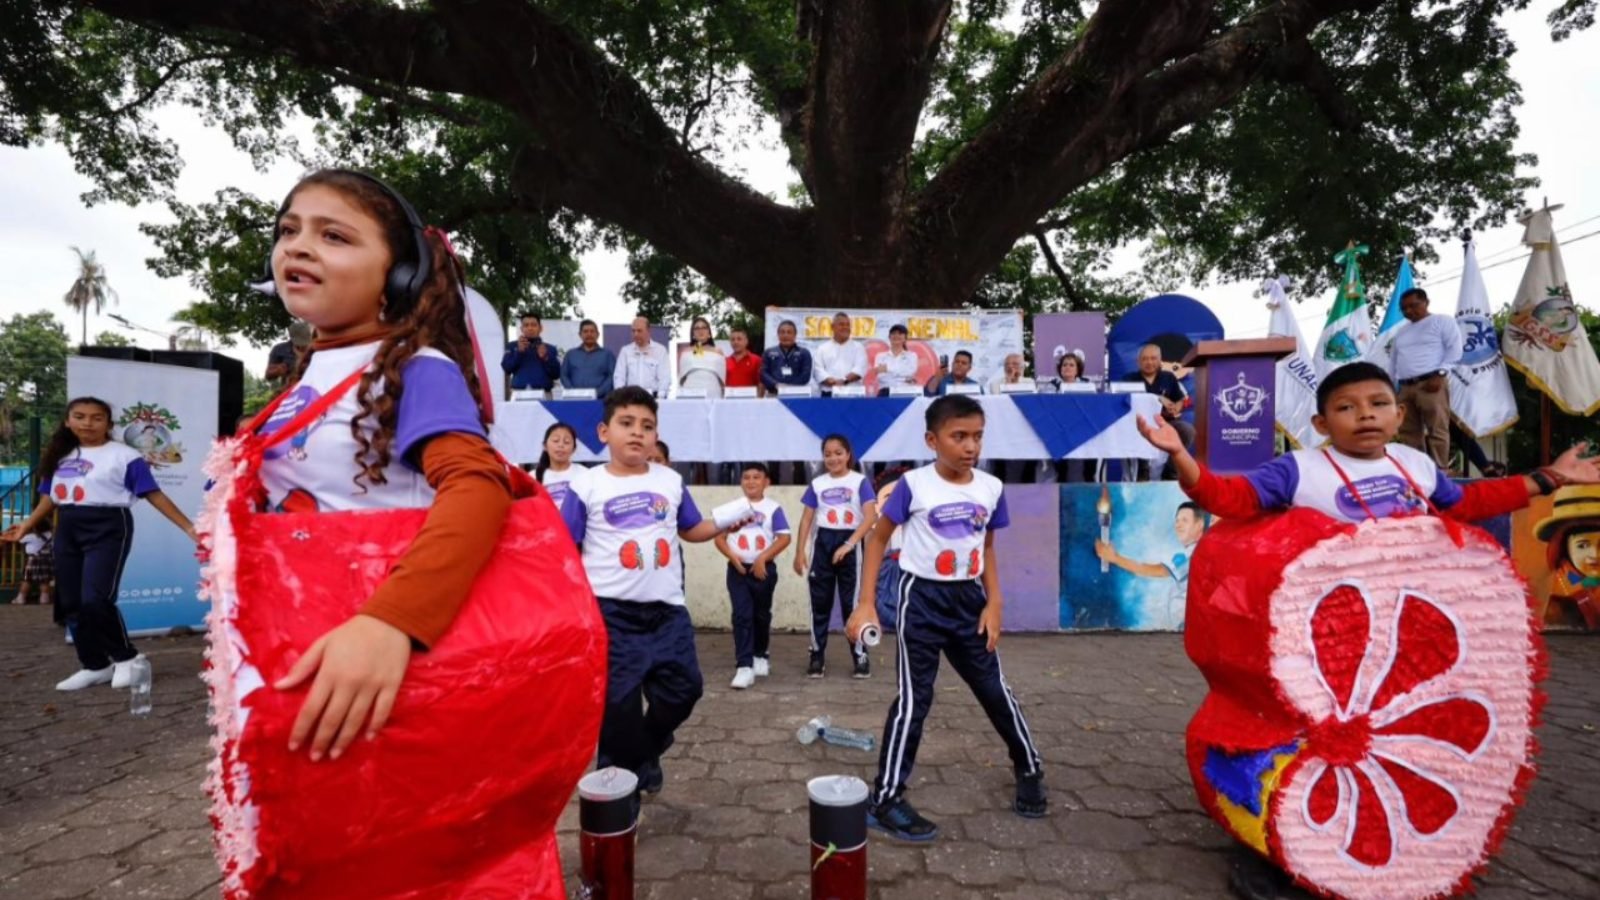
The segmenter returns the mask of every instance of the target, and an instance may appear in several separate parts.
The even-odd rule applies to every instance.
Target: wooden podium
[[[1199,341],[1183,360],[1183,365],[1194,367],[1196,437],[1193,455],[1215,472],[1226,474],[1247,471],[1271,459],[1274,455],[1276,374],[1276,361],[1297,351],[1295,339],[1278,337],[1261,339]]]

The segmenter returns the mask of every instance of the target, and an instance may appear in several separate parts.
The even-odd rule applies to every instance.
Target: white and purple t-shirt
[[[906,473],[891,494],[881,513],[901,527],[904,538],[899,560],[901,569],[920,578],[942,581],[962,581],[980,577],[983,570],[984,548],[988,531],[1009,526],[1009,512],[1000,479],[974,468],[971,481],[961,485],[946,481],[931,463]]]
[[[854,471],[847,471],[843,476],[835,477],[825,472],[813,479],[802,497],[802,503],[815,511],[816,524],[820,528],[853,531],[862,524],[864,504],[875,501],[875,491],[864,475]]]
[[[457,363],[432,348],[423,348],[405,364],[394,439],[383,485],[353,480],[360,470],[354,459],[359,448],[350,425],[359,411],[359,385],[347,391],[321,418],[266,452],[261,475],[271,510],[296,512],[427,507],[435,495],[421,472],[420,448],[431,438],[451,431],[484,437],[478,409]],[[315,351],[301,381],[261,428],[268,435],[286,426],[300,411],[345,380],[351,373],[370,364],[380,344],[373,343]],[[362,424],[369,434],[377,432],[376,415],[365,418]],[[382,380],[374,384],[374,394],[382,389]]]
[[[145,458],[136,450],[116,440],[94,447],[78,447],[63,458],[49,478],[40,484],[39,493],[50,497],[57,506],[130,507],[137,499],[160,489]]]
[[[743,564],[750,565],[772,545],[777,535],[786,535],[792,533],[781,505],[771,498],[764,498],[751,504],[756,516],[738,530],[727,535],[728,544]]]
[[[1461,487],[1440,471],[1432,458],[1418,450],[1401,444],[1388,444],[1388,457],[1371,460],[1354,458],[1330,447],[1327,452],[1344,472],[1374,515],[1380,518],[1428,511],[1424,495],[1440,510],[1456,505],[1462,497]],[[1245,474],[1264,510],[1308,506],[1340,521],[1355,523],[1367,520],[1368,515],[1321,450],[1304,449],[1285,454]],[[1411,476],[1424,496],[1417,495],[1396,462]]]
[[[595,595],[602,597],[643,602],[660,602],[684,606],[683,572],[679,560],[679,531],[692,529],[703,520],[680,475],[668,467],[651,464],[647,473],[616,476],[605,465],[590,469],[582,483],[572,481],[560,511],[574,540],[582,545],[582,561]]]
[[[582,484],[589,476],[590,469],[577,464],[570,464],[567,469],[560,471],[546,468],[541,482],[547,490],[558,509],[562,509],[574,483]]]

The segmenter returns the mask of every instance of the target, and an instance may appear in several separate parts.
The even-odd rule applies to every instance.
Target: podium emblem
[[[1264,388],[1247,384],[1245,372],[1238,372],[1236,384],[1217,392],[1214,397],[1219,412],[1236,423],[1245,423],[1264,413],[1266,401],[1270,395]]]

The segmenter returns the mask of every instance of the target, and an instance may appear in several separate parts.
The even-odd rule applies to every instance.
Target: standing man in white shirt
[[[632,322],[632,341],[618,352],[613,382],[615,389],[630,385],[641,387],[653,396],[660,398],[667,396],[671,382],[669,360],[666,348],[661,344],[650,339],[650,323],[646,317],[638,316]]]
[[[1405,417],[1398,434],[1400,442],[1429,454],[1441,469],[1448,470],[1450,453],[1449,441],[1450,407],[1448,392],[1448,370],[1460,361],[1463,347],[1459,326],[1451,316],[1428,313],[1429,298],[1423,289],[1414,288],[1401,295],[1401,310],[1408,323],[1396,333],[1391,346],[1391,369],[1399,389],[1399,402],[1403,404]]]
[[[867,355],[864,345],[851,339],[852,325],[850,315],[839,311],[832,320],[832,339],[818,348],[815,355],[816,363],[815,376],[824,395],[831,395],[833,387],[858,383],[864,379],[867,371]]]

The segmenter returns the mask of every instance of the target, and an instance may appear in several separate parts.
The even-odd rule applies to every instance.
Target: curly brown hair
[[[405,364],[426,346],[445,354],[459,367],[482,419],[482,397],[474,360],[474,348],[466,326],[464,292],[460,267],[438,233],[431,230],[425,236],[431,255],[431,273],[414,305],[397,319],[384,318],[390,327],[374,357],[371,368],[362,376],[356,391],[360,410],[351,422],[351,432],[359,447],[354,459],[360,470],[353,480],[364,492],[367,484],[386,484],[384,470],[391,461],[391,445],[395,437]],[[313,184],[339,191],[383,225],[392,260],[405,260],[415,255],[412,227],[399,205],[378,183],[346,170],[319,170],[300,180],[283,203],[286,209],[300,190]],[[304,371],[314,351],[305,355],[296,378]],[[366,423],[375,417],[376,429]]]

